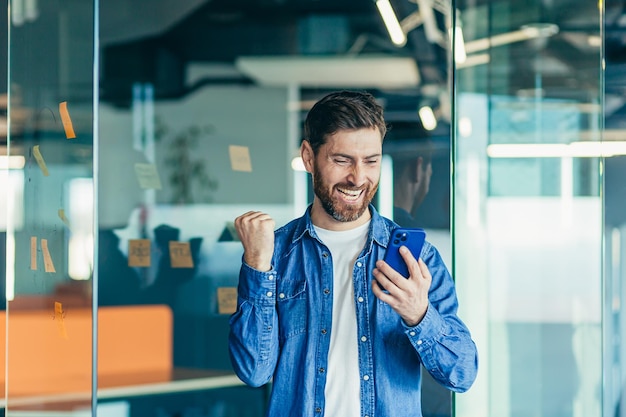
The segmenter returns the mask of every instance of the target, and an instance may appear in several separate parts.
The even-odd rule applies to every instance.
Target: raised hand
[[[274,247],[274,234],[275,222],[268,214],[256,211],[249,211],[235,219],[235,228],[244,247],[244,261],[251,267],[260,271],[269,271],[271,268],[271,263]]]

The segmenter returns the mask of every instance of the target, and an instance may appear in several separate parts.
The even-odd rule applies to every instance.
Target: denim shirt
[[[330,337],[332,330],[333,270],[330,252],[316,235],[310,217],[310,206],[303,217],[294,220],[275,232],[275,246],[271,270],[267,272],[258,271],[243,263],[240,272],[237,310],[230,319],[229,351],[234,370],[241,380],[251,386],[260,386],[273,380],[267,417],[316,417],[324,415],[325,401],[324,394]],[[376,260],[382,259],[395,223],[381,216],[370,206],[372,216],[366,244],[355,262],[353,272],[358,339],[358,356],[361,389],[360,404],[362,417],[421,417],[420,383],[420,364],[442,385],[455,392],[463,392],[470,388],[477,374],[477,350],[467,327],[457,316],[458,304],[453,281],[436,248],[426,241],[421,254],[432,276],[428,308],[422,322],[409,328],[391,307],[374,296],[371,288]]]

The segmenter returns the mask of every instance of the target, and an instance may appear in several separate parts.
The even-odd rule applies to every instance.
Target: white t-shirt
[[[343,231],[332,231],[315,227],[315,231],[330,251],[333,263],[333,301],[332,322],[325,391],[325,417],[360,417],[360,379],[358,357],[358,341],[353,276],[354,263],[365,245],[369,226],[369,222],[354,229]]]

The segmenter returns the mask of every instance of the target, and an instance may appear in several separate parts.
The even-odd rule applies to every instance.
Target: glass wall
[[[383,178],[376,204],[382,213],[426,228],[430,238],[450,261],[449,219],[450,171],[450,105],[446,22],[450,8],[433,11],[436,32],[444,44],[426,40],[423,25],[412,23],[406,43],[394,46],[374,2],[368,1],[275,2],[271,1],[117,0],[100,3],[100,60],[98,222],[98,302],[100,311],[127,311],[127,321],[149,308],[161,311],[165,318],[141,322],[169,338],[167,342],[136,344],[136,354],[143,355],[159,346],[168,360],[155,360],[153,378],[138,378],[130,371],[119,381],[99,370],[101,401],[116,401],[115,394],[130,405],[130,415],[262,416],[269,387],[249,389],[233,375],[227,349],[228,317],[234,311],[242,248],[232,225],[235,217],[250,210],[266,211],[280,226],[301,215],[312,200],[310,181],[298,158],[304,117],[314,102],[332,90],[348,88],[370,91],[383,104],[391,129],[384,146],[385,158]],[[436,395],[427,387],[428,416],[451,415],[451,395],[446,391]],[[416,19],[418,5],[406,3],[396,11],[401,19]],[[420,187],[410,184],[410,168],[420,171]],[[427,124],[417,111],[430,107],[432,117]],[[102,318],[99,324],[102,344],[106,324]]]
[[[464,310],[476,337],[482,359],[479,380],[468,394],[456,397],[456,414],[463,416],[585,416],[614,415],[610,409],[603,410],[603,348],[602,337],[603,301],[603,240],[602,157],[618,152],[602,137],[602,11],[597,2],[567,1],[558,3],[501,1],[481,3],[458,1],[457,27],[464,38],[454,45],[465,51],[456,62],[454,216],[455,273]]]
[[[12,415],[80,415],[129,416],[262,417],[270,386],[249,389],[233,374],[227,350],[228,318],[234,310],[242,250],[232,220],[249,210],[267,211],[279,226],[302,214],[312,199],[311,183],[298,158],[304,117],[314,102],[332,90],[354,89],[370,91],[384,107],[389,130],[383,149],[385,155],[376,208],[402,225],[424,227],[455,276],[462,318],[469,326],[480,350],[480,376],[469,392],[453,397],[424,374],[424,416],[620,416],[626,352],[621,342],[623,285],[623,141],[624,80],[621,6],[575,0],[555,2],[391,0],[405,38],[391,38],[373,0],[111,0],[103,2],[12,0],[10,4],[8,135],[0,156],[0,189],[7,203],[0,203],[1,271],[6,271],[6,397],[3,407]]]
[[[94,136],[93,77],[94,59],[94,3],[81,1],[50,1],[42,2],[15,0],[9,5],[8,110],[9,129],[2,184],[5,190],[6,217],[2,219],[2,230],[6,237],[6,308],[2,309],[2,334],[7,336],[2,351],[5,355],[0,373],[6,395],[2,403],[10,415],[32,415],[36,413],[70,413],[72,409],[88,413],[92,407],[93,321],[92,317],[93,225]]]

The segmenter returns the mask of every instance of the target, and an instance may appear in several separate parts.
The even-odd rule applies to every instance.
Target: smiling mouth
[[[354,190],[342,188],[337,188],[337,191],[342,195],[343,195],[346,200],[355,201],[362,195],[363,191],[362,189],[358,190]]]

